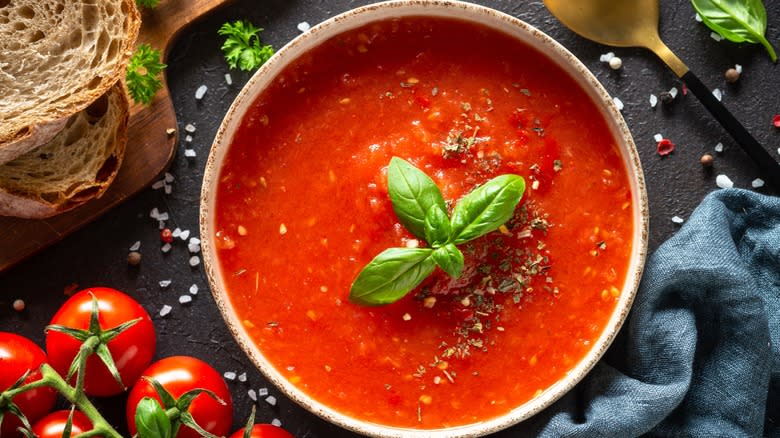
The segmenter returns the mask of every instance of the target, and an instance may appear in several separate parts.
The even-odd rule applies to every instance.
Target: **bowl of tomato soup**
[[[233,103],[219,130],[208,160],[201,196],[201,227],[204,261],[214,299],[235,339],[262,373],[292,399],[310,411],[346,429],[372,436],[436,437],[481,436],[519,423],[550,405],[583,378],[608,347],[627,316],[639,282],[647,248],[647,200],[640,162],[631,136],[615,104],[593,75],[569,52],[539,30],[515,18],[481,6],[451,1],[394,1],[355,9],[318,25],[283,48],[251,78]],[[498,175],[522,175],[527,188],[509,220],[495,231],[459,246],[464,258],[462,275],[454,279],[438,268],[404,298],[385,306],[364,306],[350,301],[350,287],[361,269],[387,247],[426,248],[426,243],[401,225],[388,195],[388,167],[392,157],[402,158],[428,175],[439,188],[449,211],[468,193]]]

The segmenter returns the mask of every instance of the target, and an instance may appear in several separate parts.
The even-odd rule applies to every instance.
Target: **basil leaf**
[[[390,162],[388,173],[388,192],[395,212],[399,220],[412,234],[421,239],[425,239],[425,216],[429,209],[436,205],[446,212],[446,206],[440,190],[432,180],[423,172],[406,161],[397,157],[393,157]]]
[[[391,248],[384,251],[377,256],[367,265],[363,269],[353,283],[350,292],[349,299],[354,303],[371,306],[387,304],[397,301],[422,282],[435,269],[435,263],[431,257],[433,250],[429,248]]]
[[[765,37],[767,22],[767,16],[765,8],[761,0],[691,0],[693,6],[706,25],[726,39],[733,42],[740,43],[745,42],[761,44],[766,48],[773,62],[777,62],[777,56],[773,47]]]
[[[172,425],[170,420],[160,405],[158,401],[150,397],[144,397],[138,404],[136,408],[135,421],[137,431],[140,438],[170,438]]]
[[[437,249],[433,252],[432,257],[436,264],[452,277],[456,278],[460,277],[464,267],[464,257],[462,253],[454,244],[450,243]]]
[[[451,243],[460,244],[476,238],[493,231],[506,222],[511,217],[525,190],[525,183],[522,177],[515,175],[507,174],[495,178],[475,189],[465,196],[457,203],[453,212],[452,220]]]
[[[442,209],[437,205],[433,205],[428,211],[425,218],[425,239],[433,248],[437,248],[445,243],[450,239],[451,227],[446,211]]]

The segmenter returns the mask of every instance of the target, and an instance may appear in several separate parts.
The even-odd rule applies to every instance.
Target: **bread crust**
[[[41,130],[35,125],[45,125],[73,115],[83,110],[112,87],[123,76],[140,29],[141,17],[134,0],[101,0],[96,3],[77,0],[12,0],[6,7],[0,8],[0,18],[9,16],[13,19],[6,23],[0,20],[0,95],[4,97],[0,101],[0,162],[13,155],[17,156],[41,143],[35,138],[30,139],[30,133]],[[72,18],[80,23],[62,23],[63,17]],[[21,32],[14,26],[25,26]],[[79,55],[85,59],[72,60]]]
[[[129,103],[121,83],[117,82],[105,95],[109,102],[105,113],[98,122],[90,113],[90,107],[72,116],[68,121],[73,125],[79,123],[88,127],[81,137],[75,139],[71,138],[77,130],[69,126],[60,131],[50,142],[39,146],[14,160],[0,166],[0,216],[12,216],[31,219],[44,219],[71,210],[91,200],[102,196],[118,174],[125,153],[128,136],[129,114]],[[88,142],[97,136],[104,136],[106,141],[100,145],[93,145],[81,151],[86,154],[96,154],[102,152],[105,157],[99,166],[95,165],[91,166],[91,173],[78,180],[68,182],[67,186],[54,193],[30,190],[38,181],[28,181],[16,184],[8,184],[18,179],[19,172],[11,172],[12,178],[8,176],[9,172],[2,169],[7,166],[21,166],[34,160],[39,156],[54,152],[60,153],[69,143]],[[43,166],[33,166],[37,170],[46,171]]]

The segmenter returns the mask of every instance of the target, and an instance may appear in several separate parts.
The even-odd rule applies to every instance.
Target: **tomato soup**
[[[247,112],[228,151],[218,180],[214,242],[229,299],[253,341],[280,373],[314,399],[349,416],[383,425],[427,429],[457,426],[495,418],[534,398],[566,375],[589,351],[603,331],[623,288],[633,243],[632,199],[626,170],[615,140],[598,108],[576,82],[544,55],[506,35],[479,25],[442,18],[413,17],[378,22],[339,35],[310,51],[282,71]],[[348,301],[350,287],[360,270],[385,248],[425,246],[400,224],[387,193],[387,169],[392,156],[408,160],[435,180],[451,209],[464,194],[497,175],[512,173],[525,177],[527,189],[511,220],[497,231],[460,246],[465,256],[464,274],[454,280],[439,269],[404,299],[382,307],[364,307]]]

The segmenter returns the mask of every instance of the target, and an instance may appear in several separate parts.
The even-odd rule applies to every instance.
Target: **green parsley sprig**
[[[130,95],[135,102],[147,105],[151,102],[155,94],[162,86],[159,76],[163,69],[168,67],[160,61],[160,50],[152,48],[149,44],[142,44],[137,47],[136,51],[131,58],[126,71],[126,83]]]
[[[218,31],[218,34],[227,38],[221,48],[224,54],[229,67],[232,69],[239,68],[245,71],[250,71],[259,67],[267,61],[274,53],[274,49],[269,45],[262,45],[259,34],[264,29],[255,27],[251,22],[244,20],[238,20],[232,23],[224,23]]]

